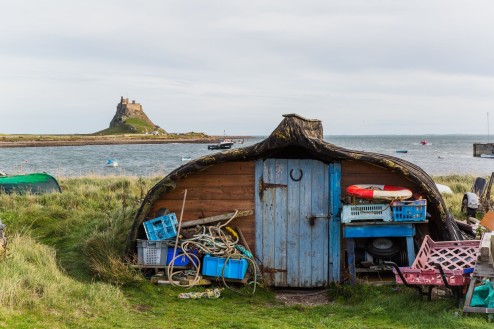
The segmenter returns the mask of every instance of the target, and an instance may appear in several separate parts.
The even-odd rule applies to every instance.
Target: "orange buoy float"
[[[368,199],[407,199],[412,197],[412,191],[406,188],[401,187],[397,186],[381,185],[367,184],[361,184],[359,185],[354,185],[348,186],[346,190],[348,194],[359,198]]]

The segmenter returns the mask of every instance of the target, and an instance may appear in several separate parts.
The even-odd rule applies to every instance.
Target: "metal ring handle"
[[[299,168],[300,176],[298,178],[294,178],[293,175],[293,169],[291,169],[290,172],[290,178],[294,181],[300,181],[302,179],[303,175],[303,171],[300,169]]]

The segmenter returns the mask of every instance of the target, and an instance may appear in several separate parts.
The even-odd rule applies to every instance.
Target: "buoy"
[[[348,186],[346,190],[348,194],[359,198],[368,199],[407,199],[412,197],[412,191],[406,188],[401,187],[397,186],[381,185],[369,184],[361,184],[359,185],[354,185]]]

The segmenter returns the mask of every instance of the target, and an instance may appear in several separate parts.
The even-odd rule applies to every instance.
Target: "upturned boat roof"
[[[137,212],[129,237],[128,246],[135,241],[139,227],[145,219],[155,201],[163,194],[175,188],[175,181],[179,180],[194,172],[200,171],[219,163],[238,161],[253,161],[260,159],[274,157],[293,157],[295,153],[327,163],[335,161],[350,160],[370,163],[403,175],[422,189],[428,196],[429,202],[428,206],[435,207],[438,211],[440,220],[435,220],[430,226],[437,236],[445,240],[461,240],[462,236],[455,222],[450,214],[434,181],[425,171],[415,164],[393,156],[370,152],[350,150],[330,143],[323,140],[323,129],[321,121],[316,119],[307,119],[297,114],[286,114],[276,129],[264,140],[251,146],[233,149],[205,156],[189,162],[177,168],[150,189]]]

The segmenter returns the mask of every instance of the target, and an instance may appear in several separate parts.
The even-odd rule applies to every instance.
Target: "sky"
[[[46,0],[3,1],[0,26],[0,133],[53,134],[93,133],[108,127],[121,96],[140,103],[150,119],[169,132],[202,132],[212,135],[268,135],[282,121],[282,114],[296,113],[304,117],[323,121],[324,135],[408,134],[488,134],[494,127],[490,122],[494,114],[494,2],[489,0],[416,0],[412,1],[380,0],[307,0],[303,1],[281,0],[145,0],[92,0],[78,1]]]

